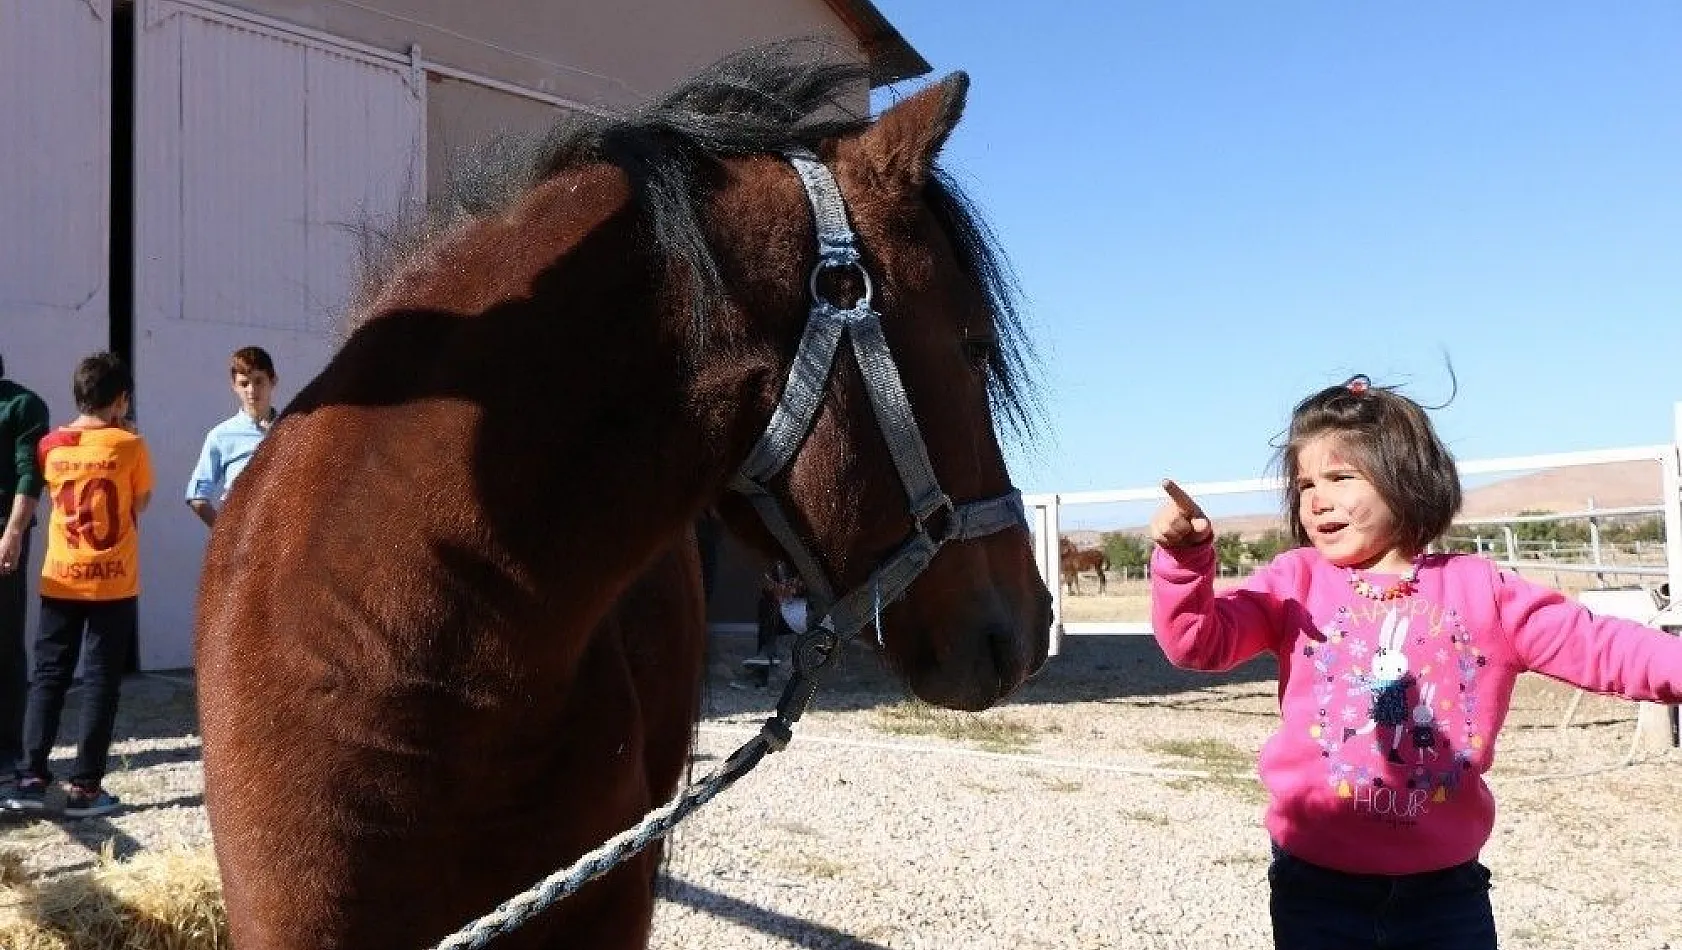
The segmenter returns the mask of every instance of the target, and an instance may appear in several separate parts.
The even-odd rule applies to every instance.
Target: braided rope
[[[740,747],[712,773],[683,790],[667,804],[647,814],[638,824],[626,830],[579,858],[572,866],[552,873],[527,890],[511,898],[491,912],[470,923],[435,945],[433,950],[480,950],[494,939],[513,931],[528,919],[580,889],[585,884],[609,872],[653,842],[667,836],[675,825],[756,766],[769,753],[785,745],[789,734],[786,724],[774,718],[754,737]]]

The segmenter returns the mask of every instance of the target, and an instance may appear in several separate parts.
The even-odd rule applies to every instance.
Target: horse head
[[[934,163],[961,114],[969,80],[957,73],[907,99],[868,124],[810,143],[811,151],[790,160],[767,156],[734,161],[708,209],[725,282],[744,291],[726,310],[719,332],[745,342],[730,388],[745,393],[749,405],[734,438],[755,446],[738,484],[765,514],[767,497],[787,514],[762,525],[740,499],[720,507],[727,521],[765,550],[807,548],[792,558],[816,590],[833,590],[835,612],[867,613],[884,655],[920,698],[952,708],[981,709],[1007,694],[1045,661],[1051,610],[1000,447],[996,415],[1023,419],[1020,339],[1001,262],[967,203]],[[814,327],[820,318],[846,326],[838,357],[812,359]]]

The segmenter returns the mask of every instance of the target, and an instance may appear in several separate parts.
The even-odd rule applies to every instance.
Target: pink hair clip
[[[1357,396],[1362,396],[1369,392],[1371,388],[1371,383],[1369,377],[1359,374],[1350,378],[1345,384],[1347,389],[1353,394]]]

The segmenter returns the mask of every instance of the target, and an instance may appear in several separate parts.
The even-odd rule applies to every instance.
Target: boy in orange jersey
[[[80,415],[42,438],[37,449],[51,513],[41,583],[40,622],[34,642],[33,674],[26,713],[18,785],[5,804],[17,810],[42,810],[52,776],[47,769],[65,700],[79,658],[83,660],[83,697],[76,760],[69,778],[64,816],[74,818],[103,815],[115,810],[120,802],[102,788],[122,679],[137,626],[138,562],[138,518],[151,498],[153,478],[145,442],[126,425],[133,387],[131,372],[116,355],[102,353],[83,359],[74,376],[73,392]]]

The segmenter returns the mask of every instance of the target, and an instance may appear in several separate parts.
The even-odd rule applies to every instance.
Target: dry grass
[[[1220,740],[1207,738],[1169,740],[1152,743],[1147,747],[1153,752],[1173,758],[1164,764],[1169,767],[1206,770],[1206,775],[1196,778],[1175,778],[1165,783],[1168,787],[1183,791],[1195,791],[1204,787],[1220,789],[1247,802],[1262,804],[1267,800],[1266,792],[1254,775],[1256,754]]]
[[[1149,580],[1136,579],[1114,580],[1109,583],[1105,594],[1098,596],[1092,583],[1083,583],[1083,593],[1076,595],[1064,594],[1062,601],[1062,619],[1066,622],[1144,622],[1149,620],[1150,602]],[[1222,577],[1216,580],[1216,590],[1224,590],[1239,583],[1242,579]]]
[[[10,950],[92,950],[97,947],[127,950],[225,950],[230,946],[214,859],[209,849],[177,849],[142,853],[129,861],[115,862],[107,848],[93,870],[36,881],[20,880],[15,853],[0,856],[0,946]]]
[[[973,744],[990,751],[1011,752],[1022,751],[1033,743],[1034,729],[1016,719],[996,712],[978,713],[961,713],[933,707],[919,701],[911,700],[876,710],[875,728],[894,735],[924,735]]]
[[[18,887],[26,883],[28,879],[28,874],[23,854],[14,850],[0,851],[0,889],[9,889]]]
[[[1153,752],[1180,760],[1165,763],[1168,767],[1183,768],[1188,767],[1206,769],[1212,772],[1249,772],[1254,770],[1256,753],[1216,739],[1199,738],[1168,740],[1150,743],[1147,747]]]
[[[1132,581],[1110,585],[1108,594],[1101,596],[1095,594],[1073,595],[1065,594],[1062,600],[1062,619],[1066,622],[1132,621],[1145,621],[1149,619],[1149,595],[1145,582]]]

